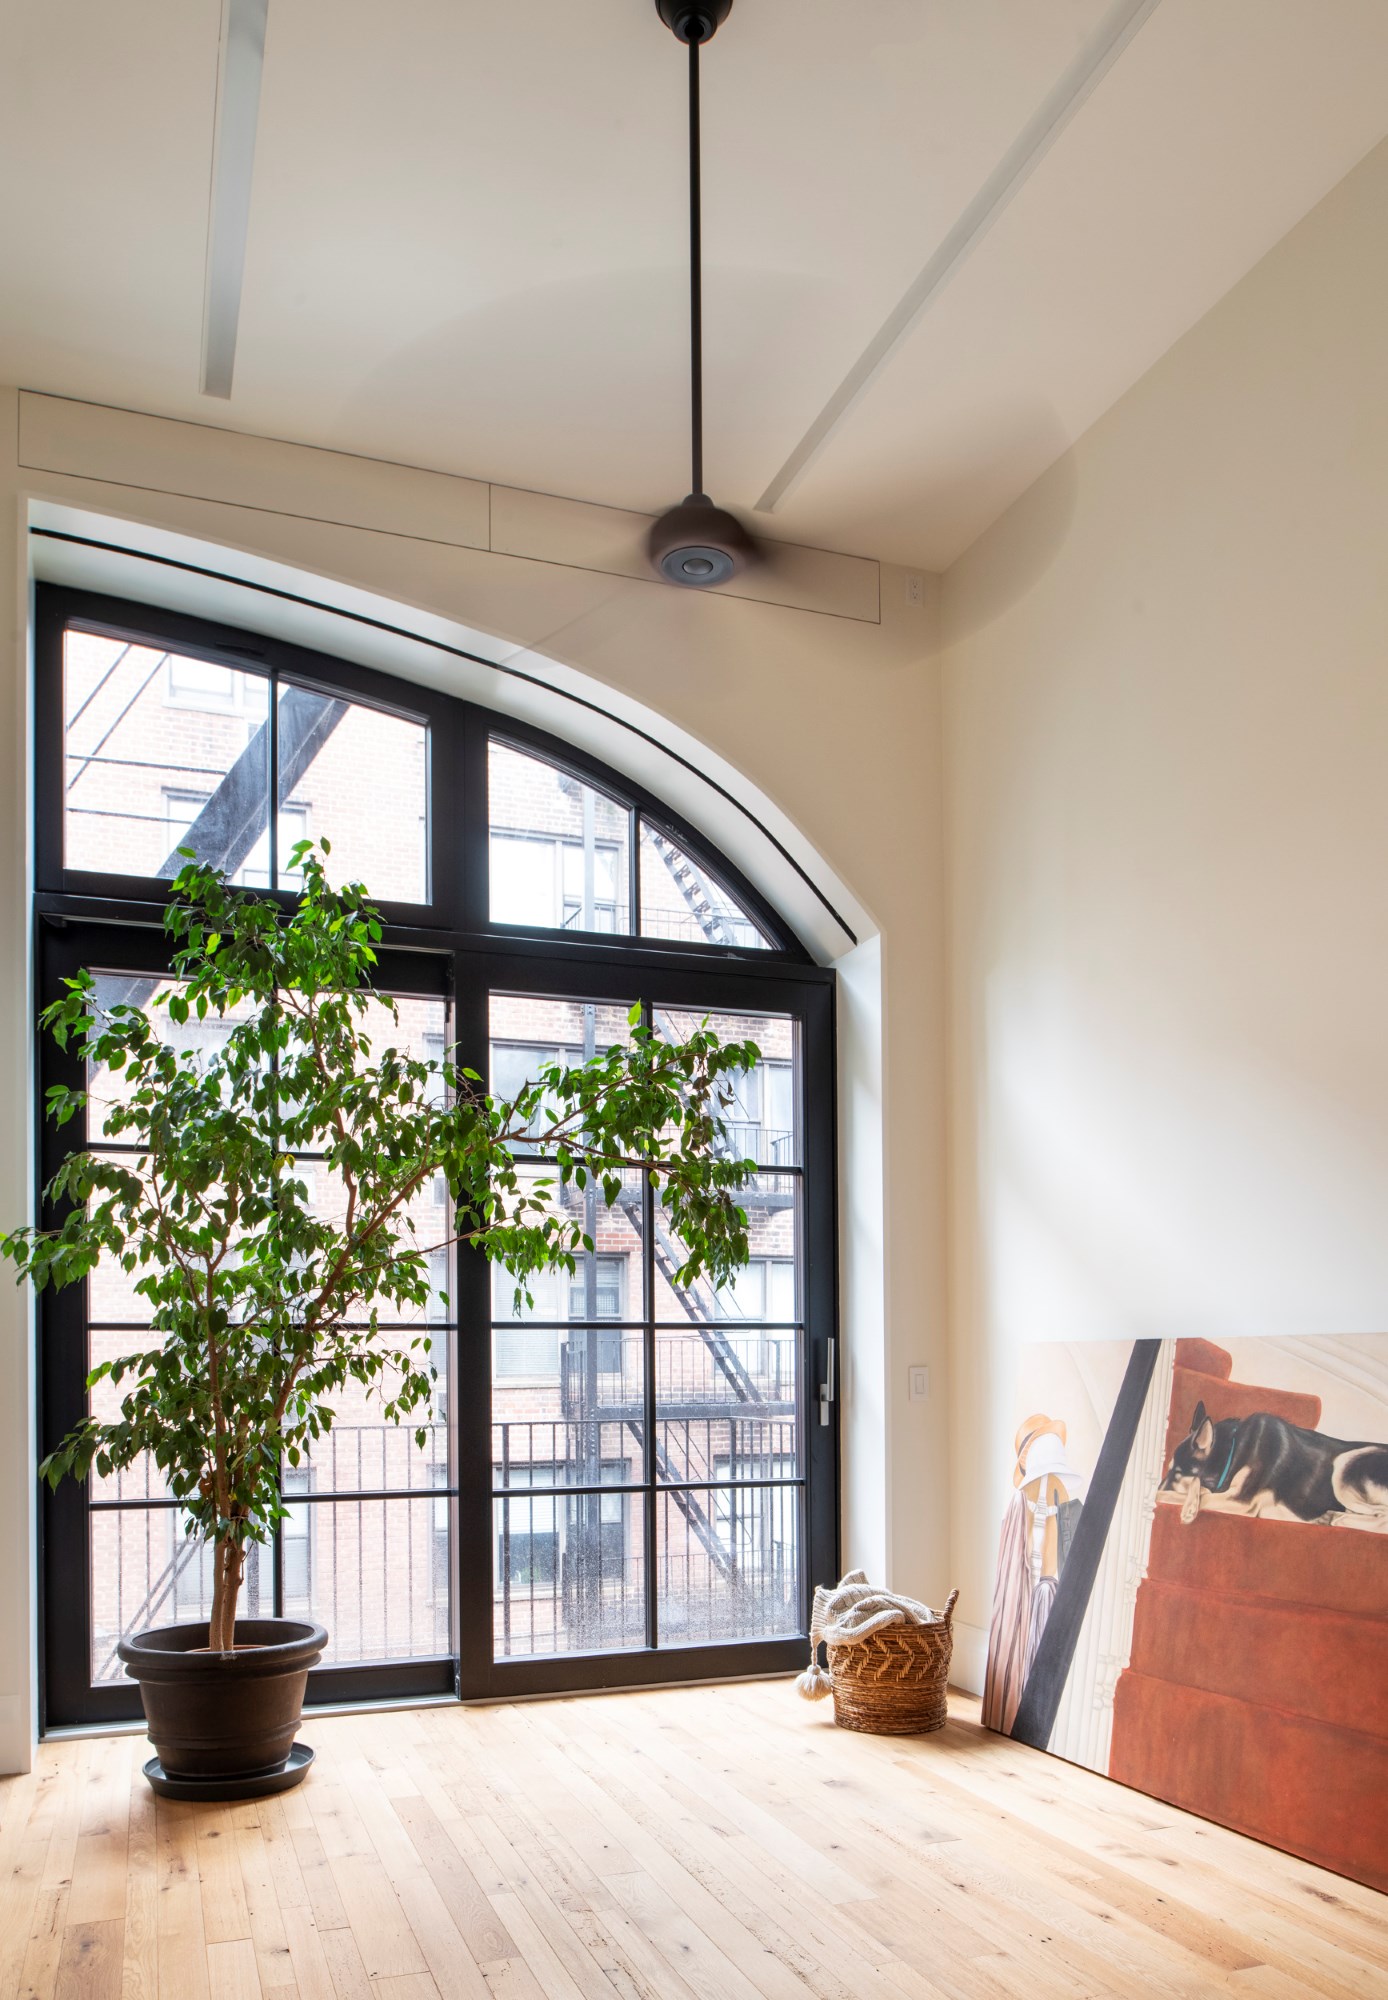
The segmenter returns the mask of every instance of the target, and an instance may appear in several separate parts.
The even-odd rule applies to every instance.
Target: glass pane
[[[711,1030],[723,1043],[753,1041],[761,1055],[755,1068],[728,1079],[734,1101],[723,1111],[728,1151],[766,1167],[800,1165],[800,1065],[797,1024],[788,1016],[764,1013],[707,1012],[683,1007],[655,1008],[652,1021],[657,1033],[665,1039],[683,1041],[701,1027]]]
[[[323,1398],[333,1416],[332,1429],[313,1443],[298,1467],[284,1465],[285,1482],[297,1482],[304,1492],[340,1494],[400,1489],[424,1492],[449,1483],[449,1447],[446,1417],[446,1333],[435,1334],[439,1375],[433,1400],[397,1424],[382,1414],[383,1401],[394,1391],[394,1376],[387,1374],[369,1396],[361,1384],[350,1382],[331,1396]],[[382,1329],[378,1343],[408,1346],[418,1328]],[[424,1446],[416,1444],[416,1431],[424,1431]],[[429,1353],[423,1351],[419,1359],[427,1367]]]
[[[183,863],[176,849],[187,845],[239,881],[256,881],[255,851],[264,846],[269,806],[268,682],[262,675],[71,629],[64,636],[64,860],[68,868],[170,878]]]
[[[286,1595],[286,1611],[305,1611],[326,1626],[330,1640],[323,1656],[324,1665],[446,1655],[450,1650],[450,1502],[445,1493],[425,1497],[299,1505],[286,1553],[286,1594],[291,1580],[301,1594],[293,1606]]]
[[[361,1032],[369,1042],[371,1060],[378,1060],[387,1048],[394,1048],[416,1061],[439,1064],[448,1052],[449,1017],[447,1004],[442,998],[426,995],[396,994],[394,998],[396,1011],[394,1019],[381,1001],[373,999],[359,1018]]]
[[[702,1326],[718,1325],[729,1330],[760,1321],[795,1322],[801,1318],[799,1258],[801,1188],[798,1175],[761,1173],[736,1197],[748,1216],[749,1260],[727,1284],[715,1290],[706,1278],[691,1286],[677,1285],[673,1276],[685,1260],[685,1249],[660,1206],[656,1209],[655,1316],[662,1323]]]
[[[165,1474],[148,1454],[143,1454],[133,1465],[102,1478],[94,1468],[88,1476],[87,1490],[89,1501],[102,1502],[160,1499],[168,1497],[169,1489]],[[93,1328],[89,1334],[89,1367],[130,1355],[147,1352],[161,1345],[160,1338],[152,1333],[135,1330]],[[88,1391],[88,1412],[102,1423],[118,1421],[122,1403],[137,1385],[138,1377],[130,1373],[117,1384],[105,1377]]]
[[[177,1508],[94,1511],[90,1516],[91,1679],[95,1685],[128,1684],[115,1648],[120,1639],[147,1627],[206,1619],[211,1611],[211,1557],[204,1544],[184,1534],[185,1517]],[[238,1616],[268,1616],[272,1611],[272,1563],[268,1550],[253,1548],[248,1551]]]
[[[92,1323],[108,1324],[113,1322],[126,1328],[147,1326],[150,1315],[150,1302],[135,1293],[135,1286],[142,1274],[141,1269],[127,1274],[112,1257],[104,1253],[87,1277],[88,1310]],[[126,1347],[132,1345],[134,1337],[124,1331],[117,1344]]]
[[[711,1486],[698,1491],[657,1494],[658,1604],[659,1644],[672,1646],[793,1636],[806,1630],[800,1551],[801,1487],[793,1485],[749,1487]]]
[[[745,1336],[711,1325],[701,1336],[656,1330],[657,1446],[671,1464],[659,1474],[666,1479],[696,1481],[726,1477],[781,1477],[794,1476],[802,1335],[793,1331]]]
[[[442,1175],[434,1175],[394,1213],[391,1224],[399,1230],[399,1249],[413,1248],[424,1254],[430,1277],[431,1296],[426,1308],[406,1310],[384,1300],[380,1306],[381,1322],[409,1328],[408,1339],[424,1324],[439,1325],[450,1315],[452,1253],[451,1241],[456,1219]],[[346,1228],[347,1192],[340,1174],[321,1159],[297,1154],[292,1178],[307,1191],[307,1204],[314,1218],[341,1234]],[[358,1300],[344,1316],[347,1323],[366,1321],[368,1311]]]
[[[600,1326],[561,1331],[526,1327],[499,1327],[494,1334],[494,1374],[492,1444],[494,1482],[498,1488],[632,1483],[644,1480],[644,1386],[643,1343],[641,1333]],[[554,1372],[521,1378],[507,1375],[502,1364],[509,1344],[548,1341],[558,1360]]]
[[[565,1323],[582,1319],[636,1320],[641,1317],[643,1286],[640,1179],[635,1170],[623,1173],[617,1201],[610,1206],[591,1183],[584,1189],[560,1185],[556,1169],[544,1163],[520,1163],[516,1199],[541,1202],[546,1210],[577,1226],[593,1240],[595,1252],[575,1251],[575,1272],[560,1269],[530,1274],[520,1283],[500,1262],[492,1265],[493,1319],[516,1326],[529,1322]],[[560,1362],[558,1337],[545,1338],[537,1327],[532,1336],[497,1344],[496,1357],[497,1380],[534,1373],[557,1385]],[[537,1211],[530,1210],[526,1220],[537,1220]]]
[[[283,1530],[284,1613],[318,1618],[330,1631],[324,1664],[446,1655],[450,1650],[451,1501],[443,1493],[407,1500],[292,1504]],[[97,1684],[121,1683],[125,1673],[115,1651],[117,1640],[147,1626],[207,1619],[211,1610],[211,1554],[205,1545],[183,1535],[184,1516],[175,1508],[96,1511],[91,1516],[92,1678]],[[251,1547],[237,1615],[269,1616],[273,1605],[273,1560],[269,1548]]]
[[[661,1412],[657,1427],[657,1482],[665,1484],[700,1484],[708,1482],[793,1479],[798,1471],[797,1424],[793,1402],[779,1414],[764,1413],[760,1407],[741,1415],[716,1418]]]
[[[250,1017],[254,1005],[248,1001],[223,1016],[209,1016],[201,1021],[194,1015],[181,1025],[170,1018],[165,1002],[178,983],[163,977],[102,971],[95,974],[95,1006],[101,1015],[120,1005],[138,1008],[146,1015],[160,1044],[188,1052],[204,1061],[224,1044],[234,1026]],[[129,1101],[132,1086],[127,1073],[89,1064],[86,1088],[89,1094],[88,1129],[92,1143],[108,1134],[107,1120],[112,1109]],[[137,1135],[129,1131],[114,1135],[120,1148],[138,1143]]]
[[[94,1002],[99,1014],[109,1015],[116,1006],[136,1007],[146,1015],[160,1044],[195,1055],[202,1065],[222,1048],[235,1027],[253,1015],[255,1002],[248,1000],[225,1013],[198,1019],[194,1013],[184,1024],[172,1021],[165,1002],[178,983],[165,977],[114,972],[96,972]],[[417,1061],[439,1064],[447,1052],[448,1005],[440,998],[424,995],[396,995],[393,1017],[384,999],[371,996],[357,1019],[358,1030],[366,1046],[365,1061],[376,1062],[390,1047]],[[88,1064],[89,1129],[94,1140],[107,1135],[110,1109],[129,1101],[132,1086],[127,1073]],[[123,1148],[137,1142],[133,1132],[116,1133],[115,1144]]]
[[[332,882],[362,881],[375,901],[428,902],[429,730],[422,722],[283,682],[279,689],[278,835],[281,880],[292,881],[288,859],[297,840],[330,838],[330,875]]]
[[[611,1651],[644,1646],[646,1642],[643,1494],[596,1494],[498,1498],[493,1505],[494,1646],[496,1658]]]
[[[642,820],[640,834],[641,899],[640,932],[644,936],[751,949],[772,949],[772,942],[702,862],[696,862],[665,835]]]
[[[595,1055],[630,1043],[631,1033],[626,1007],[609,1003],[561,1000],[495,993],[490,997],[489,1090],[494,1097],[509,1101],[537,1077],[541,1069],[558,1064],[576,1068]]]
[[[547,928],[626,934],[631,931],[629,817],[626,807],[550,762],[492,740],[489,751],[490,909],[492,921]]]
[[[135,1289],[141,1278],[157,1270],[154,1264],[139,1266],[132,1272],[126,1272],[112,1253],[103,1252],[86,1278],[88,1319],[93,1325],[144,1328],[149,1324],[151,1309],[150,1302]],[[142,1336],[125,1331],[118,1336],[112,1349],[98,1353],[93,1334],[93,1361],[108,1358],[108,1354],[131,1351],[141,1345]],[[101,1157],[119,1162],[122,1167],[138,1171],[138,1155],[127,1153],[111,1153],[102,1148]]]

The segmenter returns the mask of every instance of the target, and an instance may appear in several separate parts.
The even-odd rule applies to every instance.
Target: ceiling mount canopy
[[[731,11],[732,0],[656,0],[658,16],[678,39],[687,43],[708,42]]]
[[[690,491],[683,502],[667,511],[653,524],[648,541],[648,556],[658,576],[686,587],[706,587],[728,581],[758,553],[754,541],[734,515],[714,504],[703,490],[702,291],[699,52],[731,12],[732,0],[656,0],[656,12],[663,23],[689,50],[689,199],[691,462]]]

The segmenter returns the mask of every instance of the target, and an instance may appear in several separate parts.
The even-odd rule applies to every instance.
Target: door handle
[[[830,1426],[831,1419],[830,1407],[836,1399],[836,1340],[830,1337],[826,1343],[826,1374],[819,1390],[819,1420],[822,1427]]]

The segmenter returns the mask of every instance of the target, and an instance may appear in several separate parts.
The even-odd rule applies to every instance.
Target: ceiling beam
[[[1101,22],[944,237],[893,310],[882,323],[755,504],[756,511],[772,513],[797,484],[912,329],[1022,187],[1067,124],[1159,4],[1159,0],[1114,0]]]
[[[200,386],[203,394],[224,399],[231,396],[242,293],[268,8],[268,0],[223,0],[207,240]]]

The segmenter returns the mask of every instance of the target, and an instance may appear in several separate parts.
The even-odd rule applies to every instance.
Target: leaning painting
[[[990,1635],[984,1718],[988,1726],[1386,1891],[1388,1884],[1388,1337],[1099,1342],[1023,1349]]]

